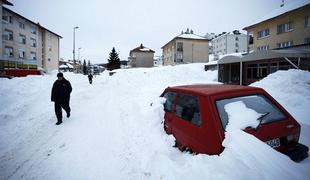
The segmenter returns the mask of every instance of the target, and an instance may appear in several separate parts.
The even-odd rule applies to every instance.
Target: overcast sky
[[[202,35],[213,32],[218,33],[231,31],[236,29],[240,30],[254,22],[257,19],[267,14],[280,6],[282,0],[108,0],[20,0],[8,0],[15,5],[9,8],[35,22],[40,22],[41,25],[62,36],[60,43],[60,57],[66,59],[72,59],[73,39],[73,27],[77,26],[81,27],[76,30],[76,58],[78,58],[78,48],[81,47],[80,54],[81,59],[91,60],[91,63],[106,62],[112,47],[115,47],[119,55],[122,60],[127,60],[129,51],[142,43],[146,46],[156,51],[155,55],[162,55],[161,47],[174,37],[178,35],[187,28],[193,29],[195,34]],[[285,0],[286,4],[295,0]]]

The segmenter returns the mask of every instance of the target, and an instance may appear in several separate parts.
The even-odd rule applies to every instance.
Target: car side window
[[[180,94],[180,95],[176,104],[176,115],[181,118],[194,124],[199,126],[201,123],[200,113],[199,106],[199,102],[197,97],[189,95],[184,94]]]
[[[164,95],[164,97],[166,100],[164,104],[164,110],[167,112],[172,112],[173,108],[173,103],[175,99],[177,94],[174,92],[166,92]]]

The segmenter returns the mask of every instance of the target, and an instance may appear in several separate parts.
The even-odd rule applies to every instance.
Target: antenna
[[[283,7],[285,3],[284,0],[282,0],[282,5],[281,3],[280,7]]]

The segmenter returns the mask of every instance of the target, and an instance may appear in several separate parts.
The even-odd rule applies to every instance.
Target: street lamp
[[[75,64],[75,30],[79,28],[78,26],[77,26],[73,28],[73,61]]]
[[[80,60],[80,50],[83,48],[79,47],[81,48],[78,48],[78,60]]]

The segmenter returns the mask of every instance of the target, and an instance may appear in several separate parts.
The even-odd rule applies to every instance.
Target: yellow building
[[[251,52],[245,55],[239,56],[227,56],[221,59],[217,62],[218,72],[218,80],[223,83],[248,85],[264,78],[270,74],[279,70],[298,69],[310,71],[310,0],[295,0],[290,3],[276,9],[266,16],[260,19],[256,22],[244,28],[253,38],[253,44],[248,45],[248,49],[253,48]]]
[[[175,37],[167,43],[162,47],[163,53],[163,65],[171,65],[189,63],[207,63],[209,60],[209,40],[203,37],[194,34],[192,30],[191,29],[191,33],[188,29],[185,33],[182,32],[181,34]]]
[[[251,25],[244,28],[253,38],[253,50],[255,51],[289,47],[299,45],[310,43],[310,0],[297,0],[289,4],[286,4],[282,7],[280,7]]]

